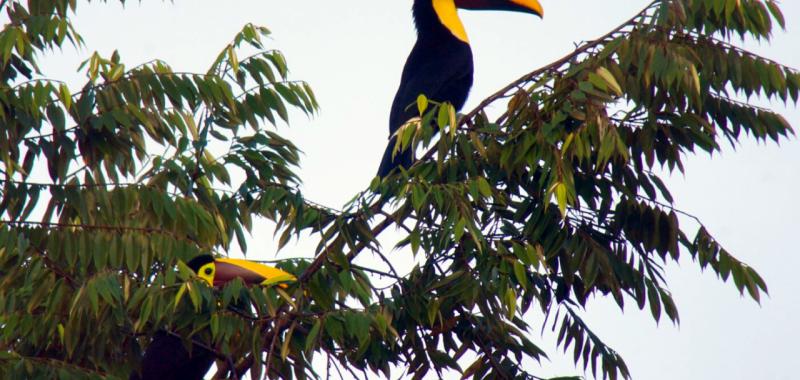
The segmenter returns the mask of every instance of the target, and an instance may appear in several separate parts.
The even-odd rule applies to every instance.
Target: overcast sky
[[[308,80],[318,96],[322,112],[311,120],[295,114],[291,129],[281,129],[305,151],[301,172],[306,196],[317,202],[337,208],[367,186],[375,172],[386,142],[388,111],[406,57],[416,39],[410,14],[411,0],[287,1],[253,0],[177,0],[173,3],[145,0],[140,4],[130,1],[124,10],[117,3],[80,5],[76,25],[85,38],[88,49],[76,52],[68,48],[63,53],[43,60],[45,73],[57,78],[71,78],[76,90],[81,78],[74,70],[94,49],[107,56],[116,48],[129,67],[156,58],[166,60],[175,70],[204,72],[217,53],[246,22],[268,26],[274,33],[269,45],[285,52],[293,78]],[[697,215],[728,250],[757,269],[768,282],[771,296],[760,305],[739,296],[732,284],[723,284],[688,260],[668,267],[668,279],[681,313],[681,327],[654,324],[648,313],[629,307],[623,315],[607,300],[594,300],[584,316],[596,332],[623,355],[636,379],[796,379],[800,284],[796,279],[800,261],[795,242],[800,230],[797,196],[800,183],[800,144],[794,139],[781,145],[747,142],[712,158],[704,154],[687,159],[687,175],[673,175],[669,181],[679,208]],[[543,0],[545,19],[519,14],[461,12],[475,52],[475,85],[465,109],[514,79],[571,51],[578,42],[600,36],[642,8],[648,0]],[[788,31],[777,33],[771,45],[748,42],[745,47],[796,68],[800,66],[800,1],[785,1],[782,8],[790,23]],[[545,376],[583,374],[554,349],[552,335],[534,336],[551,355],[552,361],[543,363],[539,373],[531,362],[533,372]],[[275,250],[268,224],[258,225],[248,258],[275,258]],[[310,257],[315,241],[290,245],[278,257]],[[800,126],[800,114],[795,107],[779,107],[795,127]],[[395,254],[399,261],[408,259],[402,251]]]

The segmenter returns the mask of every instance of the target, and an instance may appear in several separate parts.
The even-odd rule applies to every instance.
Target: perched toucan
[[[185,348],[180,338],[159,330],[154,336],[147,348],[141,362],[141,370],[131,374],[130,380],[202,380],[217,357],[213,353],[197,345],[192,346],[191,353]],[[262,264],[246,260],[219,258],[215,258],[210,255],[201,255],[186,263],[197,275],[211,286],[218,287],[236,278],[241,278],[247,285],[276,285],[285,287],[287,283],[296,280],[294,276],[282,270]]]
[[[199,277],[205,280],[208,284],[216,287],[221,286],[236,278],[241,278],[247,285],[267,285],[280,284],[285,287],[287,282],[292,282],[296,280],[294,276],[282,270],[269,266],[248,260],[224,258],[215,258],[210,255],[201,255],[188,262],[187,266],[197,273]]]
[[[421,94],[434,101],[451,103],[458,110],[464,105],[473,81],[473,62],[472,53],[464,27],[457,14],[457,9],[514,11],[534,14],[543,17],[543,8],[537,0],[414,0],[413,15],[417,30],[417,40],[406,62],[390,113],[390,141],[383,156],[378,172],[379,177],[384,177],[398,166],[406,168],[411,166],[413,158],[411,149],[399,152],[392,158],[396,142],[394,134],[400,127],[417,114],[417,108],[412,106]]]

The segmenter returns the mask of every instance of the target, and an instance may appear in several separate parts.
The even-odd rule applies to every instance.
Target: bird
[[[408,168],[412,165],[414,157],[411,149],[395,152],[396,138],[395,134],[398,129],[418,114],[416,107],[412,107],[421,94],[434,101],[451,103],[458,111],[463,107],[473,83],[473,59],[472,52],[465,29],[457,13],[458,9],[510,11],[528,13],[543,17],[543,8],[537,0],[414,0],[412,12],[417,32],[417,40],[408,57],[402,72],[400,84],[392,103],[389,120],[390,141],[384,153],[377,175],[383,179],[397,167]]]
[[[210,255],[201,255],[194,258],[187,263],[188,267],[197,273],[198,277],[204,280],[211,286],[216,287],[223,286],[227,283],[236,278],[241,278],[247,285],[259,285],[266,286],[277,284],[282,287],[287,287],[286,283],[296,281],[295,277],[287,272],[276,268],[248,260],[225,258],[215,258]]]
[[[193,344],[190,352],[185,347],[180,337],[171,334],[165,331],[157,331],[146,349],[141,361],[140,369],[132,371],[129,380],[202,380],[217,357],[215,353],[197,344]],[[240,259],[216,258],[208,254],[203,254],[192,259],[185,264],[196,273],[198,277],[206,282],[210,287],[220,287],[239,277],[246,285],[275,286],[286,287],[289,282],[297,281],[294,275],[276,268],[255,262]]]

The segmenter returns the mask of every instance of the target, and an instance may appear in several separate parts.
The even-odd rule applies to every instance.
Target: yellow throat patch
[[[465,29],[458,15],[456,6],[454,0],[432,0],[433,7],[441,23],[457,38],[465,43],[469,43]]]
[[[197,271],[197,275],[202,279],[206,281],[210,286],[214,287],[215,266],[215,262],[211,262],[204,265]]]

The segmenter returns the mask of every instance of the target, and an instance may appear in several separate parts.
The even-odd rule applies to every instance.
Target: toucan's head
[[[541,4],[536,0],[455,0],[455,6],[462,9],[475,10],[490,10],[511,11],[529,13],[542,17],[544,13]]]
[[[188,262],[187,266],[197,273],[198,276],[207,282],[210,286],[221,286],[230,281],[236,278],[241,278],[247,285],[269,285],[278,284],[284,288],[286,282],[292,282],[296,280],[294,276],[286,272],[276,268],[262,264],[246,260],[223,258],[215,258],[210,255],[200,255]]]

